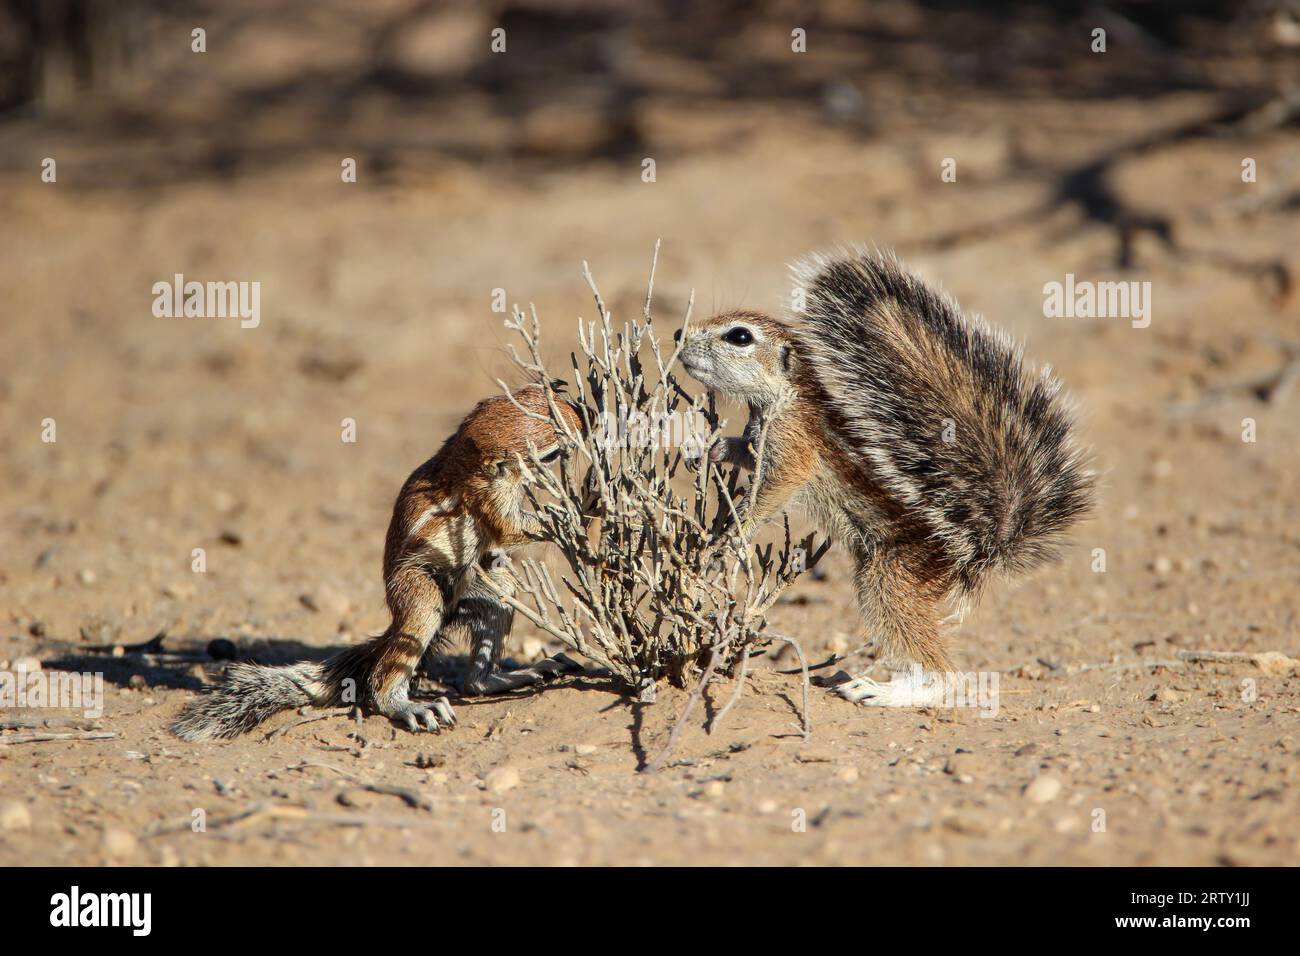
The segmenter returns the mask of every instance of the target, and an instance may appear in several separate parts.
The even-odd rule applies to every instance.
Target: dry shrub
[[[794,645],[804,673],[804,729],[807,733],[807,669],[797,641],[768,631],[766,614],[792,580],[820,560],[830,542],[792,541],[786,518],[783,544],[755,545],[746,518],[751,497],[739,489],[740,470],[711,462],[706,450],[720,437],[720,423],[711,400],[684,392],[672,373],[680,345],[666,355],[651,314],[657,244],[642,316],[616,326],[586,265],[582,273],[595,299],[599,319],[579,324],[580,353],[572,353],[572,382],[558,376],[542,362],[538,313],[516,309],[505,324],[521,336],[527,355],[510,346],[515,363],[546,391],[550,420],[560,438],[558,469],[541,460],[534,448],[523,464],[529,474],[528,497],[549,542],[557,547],[568,567],[558,584],[545,564],[531,557],[511,564],[516,591],[497,590],[521,615],[571,649],[598,663],[648,702],[661,677],[687,687],[696,668],[701,669],[688,709],[715,672],[738,676],[732,698],[714,720],[720,719],[740,693],[749,656],[777,639]],[[562,401],[574,402],[587,425],[582,434],[570,428],[556,407]],[[680,327],[689,322],[693,293]]]

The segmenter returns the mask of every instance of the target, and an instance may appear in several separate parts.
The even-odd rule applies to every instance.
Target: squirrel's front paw
[[[378,708],[379,712],[414,733],[418,733],[423,730],[438,732],[442,726],[453,727],[456,719],[447,697],[438,697],[427,706],[407,700]]]

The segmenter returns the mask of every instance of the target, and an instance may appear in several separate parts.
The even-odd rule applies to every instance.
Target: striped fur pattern
[[[328,702],[323,664],[305,662],[284,667],[270,667],[249,663],[235,663],[227,666],[221,687],[190,702],[172,725],[172,732],[183,739],[194,740],[239,736],[281,711],[311,704],[324,704]]]
[[[691,325],[679,357],[686,371],[704,385],[750,407],[745,434],[711,448],[710,457],[755,469],[751,520],[762,521],[794,502],[853,555],[859,610],[883,662],[901,672],[918,663],[926,675],[953,669],[941,623],[947,612],[965,610],[991,572],[1025,570],[1053,556],[1057,539],[1090,505],[1093,485],[1085,454],[1073,441],[1070,410],[1049,371],[1027,371],[1015,343],[905,271],[892,254],[855,252],[796,264],[795,277],[806,294],[806,312],[786,320],[747,310],[722,313]],[[840,690],[844,697],[886,704],[923,701],[939,685],[926,678],[901,690],[861,679]]]
[[[530,542],[539,529],[536,519],[524,510],[524,483],[515,455],[526,455],[530,444],[544,454],[557,444],[551,424],[528,415],[546,415],[545,394],[535,385],[514,393],[524,412],[503,395],[480,402],[436,454],[412,473],[397,496],[387,534],[383,565],[386,599],[393,620],[383,634],[322,662],[273,667],[246,663],[231,665],[219,687],[188,704],[171,729],[189,741],[240,735],[280,710],[311,704],[326,706],[356,704],[388,717],[413,732],[450,726],[456,718],[445,697],[426,705],[409,699],[410,684],[427,649],[444,647],[451,635],[468,632],[475,642],[475,655],[486,644],[488,672],[474,672],[476,683],[489,685],[513,616],[476,577],[491,573],[496,553]],[[570,428],[582,429],[582,418],[573,405],[558,405]]]
[[[956,302],[906,271],[892,254],[862,252],[843,257],[809,259],[794,266],[795,279],[806,292],[806,312],[796,330],[798,346],[841,422],[836,437],[890,495],[921,516],[950,559],[964,588],[974,590],[990,571],[1024,571],[1055,557],[1058,537],[1090,507],[1092,480],[1085,455],[1072,438],[1072,414],[1049,367],[1036,372],[1025,368],[1018,344],[977,316],[964,316]]]
[[[511,631],[514,610],[478,579],[491,574],[496,584],[508,592],[513,593],[513,581],[496,563],[501,552],[493,552],[485,561],[479,575],[456,604],[453,613],[444,625],[442,647],[463,645],[469,649],[469,667],[463,682],[463,693],[467,695],[499,694],[537,684],[557,675],[582,671],[582,665],[562,653],[554,655],[531,666],[504,670],[501,665],[505,639]],[[427,674],[434,678],[437,667],[434,646],[426,650],[422,663]]]

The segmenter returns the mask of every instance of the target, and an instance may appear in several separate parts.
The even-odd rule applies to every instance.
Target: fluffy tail
[[[813,259],[794,266],[795,277],[806,293],[807,306],[798,330],[800,346],[826,396],[845,447],[884,488],[922,518],[944,550],[965,590],[974,590],[989,570],[1023,570],[1055,556],[1058,535],[1090,508],[1094,485],[1087,454],[1074,443],[1071,409],[1049,369],[1025,369],[1018,344],[977,316],[964,316],[952,298],[927,286],[888,253],[858,251],[842,257]]]
[[[193,741],[234,737],[246,732],[280,711],[305,705],[328,703],[335,695],[326,680],[326,664],[302,663],[286,666],[266,666],[247,663],[229,665],[222,685],[188,703],[171,727],[172,732],[184,739]]]

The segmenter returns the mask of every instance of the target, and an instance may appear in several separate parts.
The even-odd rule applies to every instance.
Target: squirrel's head
[[[553,461],[561,452],[559,437],[548,418],[548,406],[545,394],[540,386],[530,385],[514,391],[515,403],[502,394],[480,402],[463,425],[463,437],[473,443],[481,460],[480,464],[490,476],[517,482],[520,477],[517,455],[527,458],[529,443],[535,448],[543,462]],[[585,423],[575,404],[556,394],[554,404],[572,432],[581,434],[585,429]]]
[[[789,387],[796,359],[793,337],[787,327],[772,317],[753,311],[729,311],[689,325],[685,331],[686,338],[680,354],[680,361],[688,373],[699,382],[731,399],[763,407],[775,404]],[[674,336],[679,341],[681,331]]]

